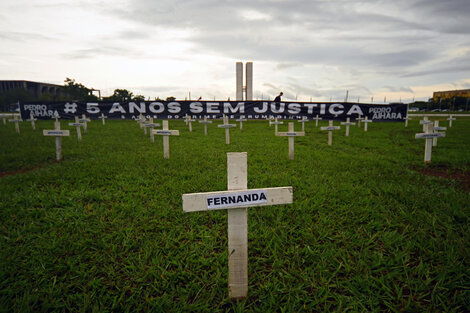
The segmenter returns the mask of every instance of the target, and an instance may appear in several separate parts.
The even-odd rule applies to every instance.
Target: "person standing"
[[[278,103],[276,102],[281,102],[281,97],[283,96],[283,92],[279,92],[281,93],[274,99],[274,102]]]

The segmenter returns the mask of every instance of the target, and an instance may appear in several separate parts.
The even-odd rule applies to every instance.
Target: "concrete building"
[[[434,92],[433,94],[433,98],[434,102],[438,102],[458,97],[463,98],[470,98],[470,89],[465,89],[461,90],[457,90],[443,91]]]
[[[46,94],[50,95],[52,99],[63,94],[64,90],[64,86],[46,83],[29,81],[21,80],[0,80],[0,93],[5,93],[9,91],[16,90],[20,89],[29,91],[36,99]]]

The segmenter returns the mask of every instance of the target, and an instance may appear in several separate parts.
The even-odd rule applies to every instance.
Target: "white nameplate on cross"
[[[340,126],[333,126],[333,122],[331,119],[329,122],[329,126],[323,127],[321,127],[321,130],[326,131],[328,131],[328,145],[332,146],[332,135],[334,130],[339,130],[340,128]]]
[[[179,130],[169,130],[169,125],[168,120],[163,120],[162,123],[162,130],[153,130],[154,134],[159,135],[163,135],[163,149],[164,157],[165,159],[169,159],[170,155],[169,138],[169,136],[179,136]]]
[[[207,121],[207,116],[204,116],[204,120],[198,122],[201,123],[204,125],[204,133],[206,137],[207,135],[207,124],[209,124],[213,122],[208,120]]]
[[[292,187],[282,187],[255,189],[247,189],[247,152],[240,153],[227,153],[227,172],[228,190],[224,191],[202,193],[182,194],[183,212],[206,211],[224,209],[228,209],[227,213],[228,227],[228,264],[229,270],[228,281],[229,297],[233,299],[247,298],[248,292],[248,242],[247,207],[254,207],[287,204],[293,203],[293,191]]]
[[[278,131],[277,136],[284,136],[288,137],[289,157],[290,160],[294,160],[294,137],[299,136],[305,136],[305,132],[301,131],[302,132],[295,132],[294,129],[294,123],[289,121],[288,126],[288,131],[286,132],[279,132]]]
[[[341,125],[345,125],[346,133],[345,131],[345,136],[348,137],[349,135],[349,127],[356,124],[354,123],[356,122],[350,122],[350,118],[348,117],[346,121],[347,122],[341,122]]]
[[[230,144],[230,137],[229,128],[232,128],[237,126],[234,124],[229,124],[229,121],[227,116],[226,118],[225,114],[223,118],[224,124],[220,125],[217,126],[220,128],[225,128],[225,130],[226,144]]]
[[[445,127],[440,127],[439,124],[439,120],[435,120],[434,123],[434,125],[432,129],[433,132],[444,131],[448,129]],[[439,137],[435,137],[434,136],[432,144],[434,148],[435,147],[437,146],[437,138]]]

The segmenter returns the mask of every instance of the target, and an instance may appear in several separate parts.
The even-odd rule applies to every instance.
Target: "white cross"
[[[187,125],[189,126],[189,132],[192,132],[192,122],[196,121],[192,119],[191,118],[191,117],[187,115],[187,119],[185,120]]]
[[[368,123],[370,123],[374,121],[372,120],[368,120],[368,119],[367,115],[363,121],[364,125],[364,131],[367,132],[368,128]]]
[[[433,129],[432,127],[433,132],[444,131],[448,129],[445,127],[439,127],[439,120],[436,120],[435,119]],[[437,146],[437,138],[439,137],[434,137],[433,139],[432,146],[435,147]]]
[[[0,115],[0,116],[3,120],[3,124],[6,125],[6,121],[7,115],[3,114]]]
[[[305,129],[305,123],[309,121],[307,118],[308,117],[303,116],[301,120],[298,120],[298,122],[302,123],[302,130],[304,133]]]
[[[429,120],[427,116],[425,116],[424,115],[423,120],[420,120],[420,124],[424,125],[423,126],[423,132],[426,132],[427,130],[427,125],[432,124],[433,124],[433,122]]]
[[[169,159],[170,155],[169,140],[169,136],[179,136],[179,130],[169,130],[168,121],[169,120],[163,120],[162,123],[162,130],[153,130],[154,134],[163,136],[163,150],[164,157],[165,159]]]
[[[407,116],[407,117],[404,118],[405,122],[405,127],[408,127],[408,121],[413,119],[411,118]]]
[[[426,163],[430,163],[431,161],[432,145],[432,139],[438,137],[445,137],[445,133],[438,132],[434,132],[432,131],[433,127],[431,120],[426,122],[431,122],[429,123],[421,123],[424,124],[425,132],[423,133],[419,133],[415,134],[415,139],[425,139],[425,151],[424,162]],[[423,122],[423,120],[419,121]]]
[[[335,130],[339,130],[340,128],[340,126],[333,126],[333,121],[331,120],[329,120],[329,126],[321,127],[321,130],[325,130],[328,131],[328,145],[332,146],[332,132]]]
[[[235,120],[238,122],[240,122],[240,130],[244,129],[243,128],[243,122],[248,120],[242,117],[244,116],[240,116],[240,118]]]
[[[318,121],[323,119],[317,114],[315,118],[312,118],[316,121],[315,126],[318,127]]]
[[[299,136],[305,136],[305,132],[303,131],[299,132],[295,132],[294,129],[294,123],[289,121],[288,126],[288,132],[278,132],[277,136],[286,136],[288,137],[289,157],[290,160],[294,160],[294,137]]]
[[[274,119],[274,117],[270,116],[272,117],[267,117],[266,120],[268,121],[269,125],[270,127],[271,125],[271,121],[275,120]]]
[[[188,120],[189,122],[190,118],[188,114],[186,114],[184,120],[186,125],[188,125]]]
[[[108,117],[103,114],[105,113],[102,113],[100,117],[102,120],[102,125],[105,125],[105,119]]]
[[[57,121],[53,124],[55,124],[55,129],[53,130],[43,130],[43,135],[46,136],[54,136],[56,140],[56,160],[59,161],[62,159],[62,152],[61,137],[66,136],[70,136],[70,131],[68,130],[61,130],[60,127],[60,123],[61,122]]]
[[[271,125],[275,125],[275,136],[279,135],[278,134],[278,125],[283,124],[283,121],[278,121],[278,120],[276,117],[274,121],[269,121],[270,126]]]
[[[19,135],[20,133],[19,122],[22,121],[18,118],[14,118],[7,121],[15,123],[15,130]]]
[[[452,127],[452,121],[457,119],[455,118],[451,115],[450,114],[449,118],[446,119],[449,120],[449,127]]]
[[[87,133],[87,123],[92,121],[88,118],[87,118],[85,114],[82,114],[82,118],[80,119],[79,120],[80,123],[83,123],[84,133]]]
[[[76,128],[77,136],[79,143],[82,140],[81,131],[80,127],[85,125],[83,123],[79,123],[79,117],[77,116],[75,116],[75,122],[73,123],[69,123],[69,126],[75,126]]]
[[[208,121],[207,118],[207,116],[204,116],[204,120],[203,121],[199,121],[200,124],[201,122],[204,126],[204,133],[206,137],[207,135],[207,124],[213,123],[211,122],[213,121]]]
[[[31,122],[32,129],[34,130],[36,129],[35,125],[35,121],[38,119],[35,119],[33,114],[34,113],[30,112],[30,118],[26,120]]]
[[[358,123],[358,127],[362,126],[361,125],[361,121],[365,119],[364,118],[363,119],[361,114],[358,114],[358,118],[357,116],[356,120]]]
[[[149,128],[150,138],[150,140],[153,144],[154,142],[154,135],[153,128],[155,127],[159,127],[160,125],[159,123],[155,123],[153,122],[153,118],[151,118],[147,121],[149,122],[145,124],[144,125],[145,128]]]
[[[230,144],[230,137],[229,128],[236,127],[236,125],[234,124],[229,124],[228,116],[227,118],[224,114],[223,121],[224,119],[224,124],[220,125],[217,126],[220,128],[225,128],[225,130],[226,144]]]
[[[349,135],[349,127],[356,124],[354,123],[356,122],[350,122],[350,118],[348,117],[346,121],[347,122],[341,122],[341,125],[345,125],[346,127],[345,126],[346,131],[345,132],[345,136],[348,137]]]
[[[229,272],[228,283],[229,297],[233,299],[242,298],[246,298],[248,294],[248,241],[247,218],[247,208],[252,207],[277,205],[293,203],[293,187],[258,188],[260,189],[247,189],[247,152],[239,153],[227,153],[227,191],[221,191],[201,193],[182,194],[183,212],[206,211],[223,209],[227,209],[228,231],[228,262]]]

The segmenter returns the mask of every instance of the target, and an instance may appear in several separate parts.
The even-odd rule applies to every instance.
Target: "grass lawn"
[[[27,122],[21,123],[21,135],[16,134],[12,123],[0,126],[0,312],[57,311],[89,312],[250,311],[265,312],[358,311],[461,312],[470,310],[470,119],[458,118],[433,150],[431,164],[424,164],[424,140],[414,138],[414,134],[423,130],[415,117],[406,129],[403,123],[370,123],[366,132],[356,126],[351,126],[349,138],[344,136],[344,128],[334,132],[332,146],[327,146],[327,132],[321,132],[314,122],[306,123],[306,137],[295,137],[295,160],[289,161],[287,137],[274,137],[274,128],[265,121],[243,122],[243,130],[230,129],[231,145],[225,145],[225,130],[216,127],[221,121],[208,125],[208,137],[204,136],[202,124],[194,123],[191,134],[183,121],[170,121],[170,129],[180,129],[180,137],[170,137],[170,160],[163,159],[162,136],[156,136],[153,144],[134,121],[108,120],[104,127],[99,120],[91,121],[81,143],[77,141],[75,129],[62,120],[62,129],[71,129],[71,136],[62,140],[63,162],[55,162],[55,138],[42,136],[42,129],[53,129],[53,121],[38,121],[35,132]],[[185,193],[226,190],[226,152],[248,152],[248,188],[294,186],[294,204],[249,209],[249,297],[242,301],[230,301],[227,289],[227,211],[183,213],[181,195]],[[279,131],[287,131],[287,125],[279,125]],[[441,126],[448,126],[442,117]],[[302,124],[295,122],[297,131]]]

